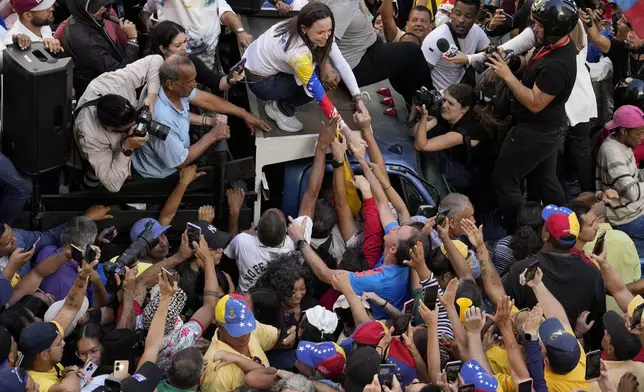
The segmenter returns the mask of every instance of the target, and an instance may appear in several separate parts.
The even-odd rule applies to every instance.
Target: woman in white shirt
[[[265,110],[267,115],[274,120],[280,129],[289,132],[299,132],[303,127],[302,123],[295,118],[295,109],[314,98],[328,118],[339,114],[327,95],[316,71],[329,61],[333,63],[350,92],[360,112],[367,113],[358,85],[351,69],[333,40],[335,24],[333,15],[328,6],[319,2],[312,2],[303,7],[297,16],[274,25],[253,42],[244,53],[247,83],[251,91],[259,98],[266,101]],[[345,123],[340,120],[340,127],[348,130]]]

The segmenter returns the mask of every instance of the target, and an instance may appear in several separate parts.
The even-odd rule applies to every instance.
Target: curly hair
[[[284,303],[285,300],[293,296],[294,287],[297,280],[304,279],[308,287],[310,276],[308,270],[304,268],[301,262],[302,257],[300,252],[291,252],[283,254],[274,254],[270,263],[262,276],[257,283],[257,287],[270,288],[276,292],[279,299],[280,303]]]

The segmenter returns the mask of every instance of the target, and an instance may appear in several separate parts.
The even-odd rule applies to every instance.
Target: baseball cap
[[[580,225],[576,215],[573,211],[565,207],[558,207],[552,204],[545,207],[542,212],[542,217],[544,220],[549,233],[556,239],[563,244],[573,244],[575,243],[580,230]]]
[[[226,295],[217,302],[215,313],[215,318],[217,323],[225,329],[227,333],[233,337],[239,337],[253,332],[256,328],[257,324],[253,313],[249,310],[243,297]]]
[[[153,222],[152,230],[156,238],[162,234],[171,227],[170,225],[166,226],[162,226],[156,219],[152,218],[143,218],[136,222],[132,227],[130,231],[130,238],[132,242],[136,240],[141,233],[145,230],[145,227],[148,222]]]
[[[89,307],[89,302],[87,298],[88,297],[84,297],[81,307],[75,316],[69,328],[65,332],[65,338],[67,338],[74,330],[77,325],[78,321],[84,316],[87,311]],[[64,304],[65,300],[61,300],[52,304],[48,309],[43,317],[43,321],[48,322],[53,321],[59,312],[62,308]]]
[[[296,356],[299,361],[310,367],[315,369],[326,378],[334,379],[343,373],[345,365],[346,357],[344,351],[340,346],[333,342],[328,341],[319,343],[315,343],[307,341],[301,341],[298,345],[296,352]]]
[[[218,230],[215,226],[210,223],[206,221],[201,220],[196,222],[190,222],[201,228],[201,232],[205,239],[207,243],[209,248],[214,250],[219,249],[225,249],[229,242],[231,238],[230,234],[226,232]]]
[[[353,336],[354,341],[360,344],[371,345],[377,345],[386,333],[386,326],[379,321],[374,320],[370,320],[359,325],[356,329]]]
[[[475,360],[470,360],[461,366],[460,374],[465,384],[474,384],[475,391],[497,391],[499,384],[497,379],[493,376],[488,374],[483,366]]]
[[[163,378],[163,373],[159,367],[153,363],[148,361],[143,364],[133,375],[128,378],[121,381],[121,392],[153,392]]]
[[[549,318],[544,321],[539,328],[538,334],[541,341],[546,349],[546,355],[549,361],[550,367],[555,374],[566,374],[572,371],[578,365],[581,354],[578,342],[574,335],[567,331],[565,329],[559,320],[555,318]]]
[[[605,125],[606,129],[611,130],[618,128],[626,128],[630,129],[635,128],[644,127],[644,114],[641,109],[635,106],[631,105],[623,105],[614,112],[612,120]]]
[[[640,304],[644,303],[644,299],[641,295],[637,295],[630,301],[627,307],[627,311],[629,318],[633,318],[632,317],[635,310]]]
[[[4,392],[25,392],[27,385],[28,379],[28,375],[26,370],[22,368],[5,368],[0,370],[0,390]]]
[[[114,0],[96,0],[92,1],[90,0],[86,5],[86,10],[92,14],[97,12],[101,7],[106,6],[114,2]]]
[[[11,4],[15,11],[19,14],[26,12],[33,11],[39,11],[46,10],[54,6],[56,0],[11,0]]]
[[[35,322],[24,328],[21,333],[19,343],[19,350],[24,356],[21,366],[27,369],[31,368],[33,361],[38,354],[50,348],[53,343],[59,335],[58,327],[53,322]]]
[[[350,356],[347,361],[343,378],[342,386],[346,392],[362,392],[366,386],[373,381],[374,375],[378,373],[378,369],[381,362],[381,357],[373,346],[361,346],[354,351]]]
[[[611,310],[606,312],[603,316],[603,324],[606,331],[610,337],[611,344],[614,348],[616,360],[621,361],[632,360],[639,352],[641,348],[641,343],[638,335],[635,335],[629,332],[626,328],[624,320],[621,315],[616,312]]]

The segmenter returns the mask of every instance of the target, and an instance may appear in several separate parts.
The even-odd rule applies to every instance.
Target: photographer
[[[644,40],[637,35],[628,21],[622,16],[617,22],[617,29],[616,34],[621,32],[627,30],[626,38],[624,41],[613,38],[606,37],[601,34],[599,28],[602,16],[597,11],[593,12],[587,9],[579,11],[579,15],[584,24],[590,42],[596,46],[604,55],[610,59],[613,65],[613,80],[614,84],[629,76],[639,74],[644,71],[644,55],[643,50]]]
[[[564,202],[564,192],[556,174],[557,158],[563,135],[568,123],[565,106],[573,88],[577,74],[576,60],[577,50],[569,35],[578,23],[577,6],[570,0],[547,0],[534,3],[532,10],[533,29],[537,42],[542,45],[529,62],[522,80],[517,79],[499,53],[494,53],[489,59],[489,66],[507,85],[514,97],[511,103],[511,112],[516,122],[502,144],[493,174],[495,191],[506,225],[511,233],[515,227],[516,217],[523,203],[522,182],[527,179],[530,200],[540,200],[547,204]]]
[[[230,137],[230,131],[227,125],[226,116],[218,116],[216,122],[213,117],[190,114],[190,104],[206,110],[238,116],[244,120],[251,131],[255,126],[267,131],[271,130],[265,122],[251,115],[244,110],[214,95],[196,89],[196,69],[189,57],[179,54],[170,56],[160,68],[159,76],[162,87],[155,105],[155,119],[168,129],[167,139],[162,140],[154,138],[134,155],[133,163],[136,172],[145,178],[164,178],[176,172],[178,168],[184,167],[194,162],[216,142],[215,150],[227,150],[227,144],[219,142]],[[212,126],[212,130],[206,134],[196,143],[190,144],[189,127],[191,123]]]
[[[445,91],[439,116],[433,117],[439,113],[432,113],[431,117],[423,104],[421,118],[415,136],[414,148],[419,151],[434,152],[442,171],[450,185],[460,190],[468,189],[471,184],[472,171],[474,165],[470,165],[473,154],[473,148],[477,147],[482,140],[486,138],[485,132],[479,121],[481,116],[472,112],[477,100],[473,88],[465,84],[459,83],[448,87]]]
[[[130,174],[131,156],[133,151],[144,145],[149,136],[138,137],[132,136],[137,116],[137,110],[145,104],[153,105],[160,87],[158,72],[163,62],[162,56],[152,55],[137,61],[117,71],[105,73],[92,81],[79,101],[75,112],[74,133],[81,157],[90,163],[91,168],[86,168],[83,162],[77,161],[75,153],[71,165],[77,169],[86,169],[85,177],[82,182],[82,187],[96,187],[99,182],[110,192],[118,192]],[[142,88],[148,92],[139,96],[136,91]]]

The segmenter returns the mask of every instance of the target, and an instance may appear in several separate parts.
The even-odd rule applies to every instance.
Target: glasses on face
[[[78,357],[83,360],[90,356],[95,357],[99,355],[100,354],[101,346],[97,345],[84,352],[77,352]]]

